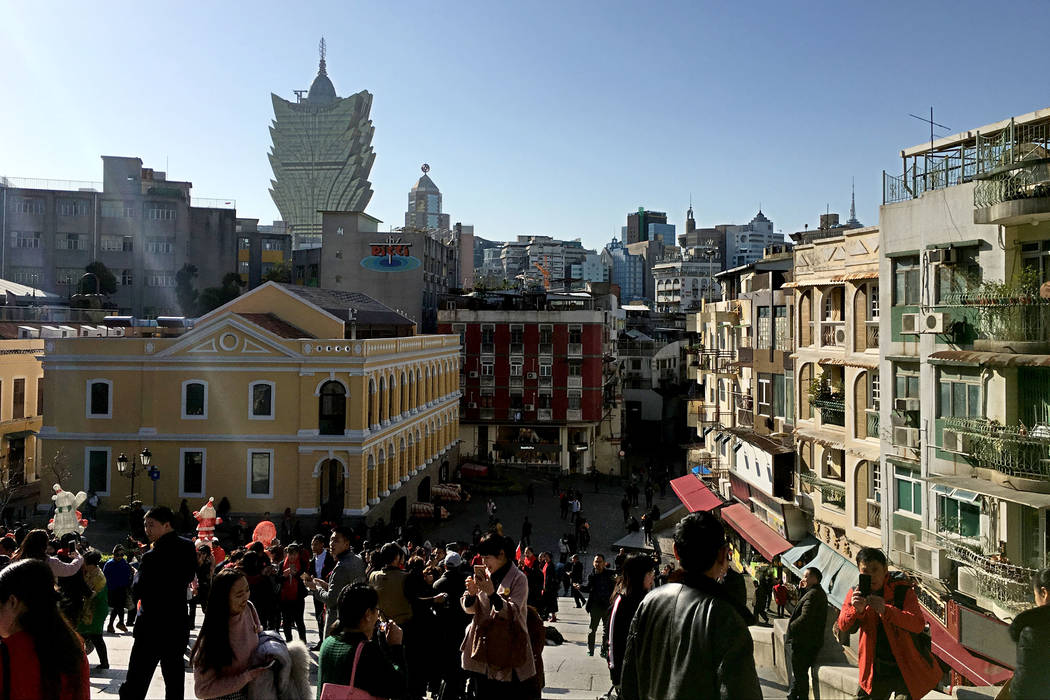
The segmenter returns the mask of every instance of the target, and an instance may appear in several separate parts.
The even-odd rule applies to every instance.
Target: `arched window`
[[[324,435],[344,435],[346,424],[346,401],[345,390],[342,384],[336,381],[328,381],[321,387],[319,399],[319,434]]]
[[[207,419],[208,412],[207,408],[208,384],[202,380],[189,380],[182,383],[181,418],[186,419]]]

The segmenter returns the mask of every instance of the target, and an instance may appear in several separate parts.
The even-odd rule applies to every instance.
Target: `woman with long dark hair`
[[[1010,626],[1009,632],[1016,645],[1016,662],[1014,675],[1011,681],[1010,697],[1020,700],[1046,697],[1050,683],[1050,568],[1045,568],[1033,575],[1032,586],[1036,607],[1018,614]]]
[[[402,630],[392,621],[384,623],[380,633],[384,635],[389,656],[378,642],[377,629],[379,625],[378,592],[369,585],[360,583],[347,586],[341,591],[337,603],[338,620],[331,633],[322,644],[318,663],[317,692],[318,699],[325,683],[355,687],[378,697],[389,698],[403,697],[407,688],[402,646]]]
[[[9,658],[10,678],[3,677],[8,671],[0,665],[0,683],[11,686],[10,700],[88,700],[90,691],[88,664],[82,641],[59,609],[54,577],[46,563],[29,558],[11,563],[0,572],[0,636]]]
[[[47,531],[40,529],[34,529],[28,533],[12,557],[12,561],[18,561],[26,559],[38,560],[46,563],[56,578],[63,578],[75,575],[79,572],[83,564],[83,559],[77,552],[70,562],[64,562],[56,557],[49,555],[47,551],[50,541]]]
[[[614,589],[609,633],[610,643],[608,658],[611,679],[614,686],[619,686],[628,633],[633,617],[645,595],[654,587],[656,562],[645,554],[631,554],[625,559],[622,571]]]
[[[258,636],[262,629],[256,610],[249,600],[249,585],[244,575],[237,569],[225,569],[214,577],[200,634],[189,657],[194,670],[194,690],[197,698],[208,699],[239,696],[242,689],[267,668],[250,666],[251,658],[258,645]]]

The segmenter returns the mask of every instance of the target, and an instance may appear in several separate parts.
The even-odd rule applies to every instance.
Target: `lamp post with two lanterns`
[[[131,479],[131,489],[129,497],[129,506],[135,502],[135,479],[141,473],[146,472],[154,482],[154,506],[156,499],[156,481],[159,476],[159,471],[155,466],[151,466],[152,454],[148,448],[143,448],[137,457],[131,461],[123,451],[118,457],[116,462],[118,472],[123,476]]]

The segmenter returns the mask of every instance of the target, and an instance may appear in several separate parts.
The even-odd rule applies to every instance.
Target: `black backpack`
[[[938,663],[932,652],[932,639],[928,623],[922,632],[918,633],[910,633],[913,642],[922,657],[929,663],[939,664]],[[903,610],[907,592],[914,588],[910,579],[905,578],[902,582],[898,582],[894,589],[893,604],[899,610]]]

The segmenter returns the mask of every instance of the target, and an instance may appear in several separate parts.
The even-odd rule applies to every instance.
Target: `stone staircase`
[[[824,646],[818,658],[816,668],[816,683],[811,679],[811,698],[822,700],[835,700],[856,697],[858,674],[855,651],[849,647],[843,648],[831,635],[832,615],[829,609],[829,620]],[[788,672],[785,660],[784,643],[788,619],[773,619],[773,627],[755,626],[750,628],[754,642],[756,666],[761,669],[760,675],[765,679],[767,670],[772,670],[773,680],[778,681],[786,688],[788,684]],[[929,700],[951,700],[955,698],[963,700],[987,700],[995,697],[1000,687],[953,688],[951,696],[934,690],[924,697]],[[764,698],[784,697],[786,693],[777,695],[764,683]],[[851,640],[856,644],[856,636]],[[819,682],[819,690],[815,686]]]

